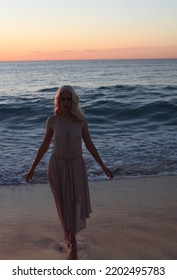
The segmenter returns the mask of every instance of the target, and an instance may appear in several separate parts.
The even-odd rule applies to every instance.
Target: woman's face
[[[60,105],[62,112],[70,112],[72,107],[72,95],[71,93],[66,91],[67,92],[63,92],[60,97]]]

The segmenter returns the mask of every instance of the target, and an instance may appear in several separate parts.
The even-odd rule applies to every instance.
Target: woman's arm
[[[87,149],[91,154],[97,162],[101,167],[106,174],[109,178],[110,179],[114,178],[112,173],[104,164],[94,144],[93,143],[89,133],[88,126],[86,122],[82,130],[82,137],[84,141],[85,145]]]
[[[46,131],[42,142],[37,152],[36,156],[32,165],[26,176],[26,181],[29,182],[32,178],[36,167],[39,163],[41,159],[42,159],[44,155],[47,151],[50,145],[53,135],[53,130],[50,125],[50,118],[47,119],[46,127]]]

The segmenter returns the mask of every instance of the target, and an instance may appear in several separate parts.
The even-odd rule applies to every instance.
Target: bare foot
[[[69,252],[67,258],[69,260],[77,260],[78,258],[77,254],[77,250],[75,250],[69,249]]]

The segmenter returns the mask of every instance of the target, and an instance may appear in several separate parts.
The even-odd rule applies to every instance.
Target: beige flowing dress
[[[86,122],[79,122],[72,119],[67,121],[61,115],[57,116],[52,128],[54,132],[54,148],[50,159],[48,175],[51,189],[53,193],[58,214],[65,233],[65,237],[67,240],[66,231],[71,231],[75,234],[86,227],[86,220],[91,212],[91,207],[89,190],[86,170],[82,154],[82,129]]]

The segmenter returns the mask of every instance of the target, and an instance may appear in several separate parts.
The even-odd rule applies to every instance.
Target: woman
[[[55,115],[51,116],[47,119],[45,136],[44,137],[31,168],[26,176],[26,181],[29,182],[32,178],[36,167],[48,149],[53,137],[54,139],[54,146],[49,165],[48,175],[49,181],[54,197],[58,214],[63,228],[65,237],[69,249],[69,259],[77,259],[77,249],[76,234],[82,229],[86,227],[86,220],[91,212],[90,198],[86,171],[82,154],[82,138],[87,149],[98,163],[109,178],[113,178],[112,172],[105,166],[94,145],[89,134],[86,118],[79,107],[79,99],[73,87],[68,85],[64,85],[57,90],[54,102],[55,111]]]

